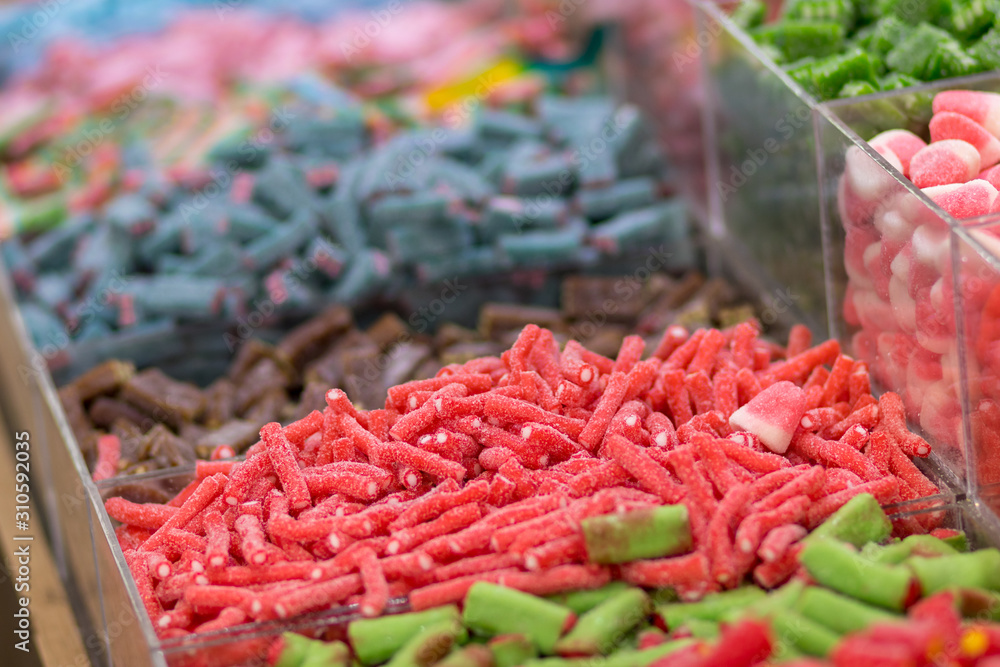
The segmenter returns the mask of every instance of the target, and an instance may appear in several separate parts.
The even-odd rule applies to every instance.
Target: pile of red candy
[[[137,504],[116,496],[105,503],[110,516],[123,524],[116,532],[151,618],[162,637],[181,637],[256,620],[286,617],[356,602],[364,615],[379,615],[391,598],[407,595],[414,610],[461,600],[473,582],[487,580],[535,594],[600,587],[614,577],[648,587],[674,587],[686,600],[740,584],[748,574],[765,587],[779,586],[797,571],[798,540],[854,496],[867,491],[884,504],[935,495],[938,489],[910,461],[929,452],[927,442],[906,430],[900,397],[890,393],[877,400],[871,394],[866,366],[841,354],[835,340],[812,347],[808,329],[794,328],[787,349],[761,339],[756,323],[743,323],[727,331],[669,328],[647,359],[641,337],[627,337],[614,361],[569,341],[561,351],[551,332],[530,324],[502,357],[485,357],[443,368],[436,377],[392,387],[383,410],[358,411],[337,388],[327,394],[328,407],[286,427],[268,423],[244,461],[199,461],[196,480],[167,505]],[[693,547],[691,553],[612,566],[589,563],[580,524],[583,518],[678,502],[687,506]],[[934,513],[895,521],[896,533],[926,532],[936,527]]]

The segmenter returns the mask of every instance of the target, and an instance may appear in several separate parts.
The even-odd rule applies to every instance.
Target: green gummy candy
[[[614,581],[598,589],[575,591],[548,596],[547,599],[567,607],[578,615],[584,614],[616,594],[629,588],[628,584],[623,581]]]
[[[766,617],[778,611],[785,610],[791,610],[797,602],[806,586],[801,580],[793,579],[763,598],[755,601],[743,608],[732,610],[726,613],[722,620],[729,622],[734,622],[745,616]]]
[[[602,564],[626,563],[635,560],[675,555],[689,551],[693,546],[687,507],[682,504],[635,510],[622,515],[617,514],[603,515],[586,518],[581,522],[589,561]]]
[[[648,649],[641,650],[625,649],[603,658],[592,657],[582,658],[552,658],[528,661],[522,667],[647,667],[661,658],[693,644],[695,640],[688,638],[668,642]]]
[[[694,619],[713,621],[722,621],[730,611],[741,610],[754,603],[764,600],[767,596],[762,589],[752,586],[747,586],[728,591],[710,594],[697,602],[662,605],[657,607],[657,612],[670,629],[686,624],[689,620]]]
[[[784,21],[777,24],[763,26],[755,29],[750,33],[758,42],[776,47],[781,51],[787,61],[795,61],[805,57],[822,57],[834,54],[841,50],[845,35],[843,26],[833,22],[819,22]]]
[[[809,22],[834,22],[842,26],[845,32],[849,32],[855,24],[856,16],[856,9],[854,3],[850,0],[793,0],[785,3],[783,10],[783,16],[787,19]]]
[[[465,631],[459,622],[452,620],[444,620],[427,625],[413,636],[396,652],[386,664],[386,667],[429,667],[448,655],[455,643],[465,635]]]
[[[301,667],[311,645],[316,642],[300,635],[292,632],[287,632],[282,635],[282,640],[284,645],[281,653],[274,667]]]
[[[937,66],[938,59],[936,55],[940,44],[953,40],[946,31],[926,23],[922,23],[888,53],[886,62],[892,70],[923,80],[930,80],[930,72]]]
[[[959,552],[964,552],[968,551],[968,542],[966,534],[962,531],[955,531],[955,534],[949,535],[940,539]]]
[[[730,17],[733,22],[742,29],[747,30],[760,26],[764,21],[766,17],[767,9],[766,5],[760,0],[744,0],[732,13]]]
[[[969,55],[976,58],[983,70],[993,70],[1000,69],[1000,27],[994,27],[972,46],[968,50]]]
[[[911,556],[942,556],[960,553],[946,542],[929,535],[912,535],[903,540],[872,551],[870,560],[884,564],[899,564]]]
[[[347,667],[351,661],[350,650],[347,645],[340,641],[327,642],[313,641],[300,667]]]
[[[811,78],[813,88],[822,99],[829,99],[837,95],[846,83],[853,81],[869,81],[873,83],[876,81],[876,73],[872,62],[868,54],[856,49],[845,54],[832,56],[813,64],[811,68]]]
[[[792,645],[804,654],[819,657],[826,657],[841,638],[827,628],[805,617],[788,610],[781,610],[774,613],[770,618],[772,626],[777,636],[782,640]]]
[[[891,15],[878,20],[870,29],[870,36],[867,41],[867,48],[873,52],[883,56],[887,55],[913,31],[913,27]]]
[[[947,22],[947,26],[951,33],[964,41],[976,40],[992,27],[996,18],[996,3],[992,0],[967,0],[959,5],[957,1]]]
[[[716,622],[702,619],[690,618],[681,626],[689,630],[692,637],[708,641],[714,640],[718,638],[720,634],[720,624]]]
[[[800,554],[800,562],[818,583],[846,595],[878,606],[902,612],[911,590],[912,578],[910,571],[904,567],[876,564],[865,559],[848,545],[827,537],[810,539]]]
[[[876,86],[867,81],[856,82],[852,81],[844,85],[836,96],[838,98],[852,98],[872,94],[878,92]]]
[[[875,623],[894,620],[901,618],[881,609],[870,606],[820,587],[809,586],[805,589],[794,606],[796,612],[838,634],[843,634],[862,630]]]
[[[975,588],[994,590],[1000,590],[1000,551],[991,548],[972,552],[930,558],[918,556],[909,557],[904,563],[912,569],[920,583],[923,595],[927,596],[952,587]]]
[[[537,651],[533,643],[526,636],[519,634],[501,635],[490,640],[487,645],[492,654],[495,667],[515,667],[537,657]]]
[[[424,611],[386,616],[379,618],[352,621],[348,627],[348,637],[359,661],[365,665],[374,665],[384,662],[393,656],[408,640],[427,627],[445,621],[458,622],[461,616],[456,605],[448,605]]]
[[[903,74],[897,72],[893,72],[878,80],[878,86],[881,91],[892,91],[919,85],[921,82],[916,78]]]
[[[490,649],[480,644],[471,644],[463,648],[453,651],[443,659],[436,663],[436,667],[495,667],[494,655]]]
[[[859,548],[870,542],[881,542],[891,534],[892,524],[872,494],[861,494],[851,499],[829,517],[806,538],[806,542],[824,538],[833,538],[853,544]]]
[[[915,25],[923,22],[934,23],[948,16],[950,8],[950,0],[877,0],[876,7],[876,13],[880,16],[893,15],[904,21]]]
[[[583,655],[608,654],[618,646],[628,633],[640,624],[652,612],[652,604],[649,597],[642,589],[630,588],[614,595],[580,617],[570,632],[556,643],[555,647],[557,654],[570,656]]]
[[[965,49],[957,40],[950,38],[938,43],[936,50],[928,64],[925,74],[926,80],[934,80],[962,76],[977,72],[979,68],[979,61],[967,53]]]
[[[487,635],[522,634],[529,638],[543,655],[553,653],[555,644],[575,614],[567,608],[544,599],[485,582],[477,582],[470,589],[466,597],[462,619],[467,627],[477,633]]]

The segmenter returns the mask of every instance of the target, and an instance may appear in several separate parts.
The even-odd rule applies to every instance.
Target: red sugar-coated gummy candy
[[[125,524],[155,530],[159,528],[178,512],[177,508],[153,503],[143,504],[134,503],[120,497],[112,497],[105,501],[105,508],[111,518]]]
[[[949,139],[960,139],[972,145],[979,151],[981,160],[981,167],[985,169],[994,165],[1000,160],[1000,140],[981,125],[970,118],[961,114],[949,111],[942,111],[935,114],[930,121],[929,126],[931,141],[936,142]]]
[[[117,435],[109,434],[98,436],[97,445],[98,458],[91,478],[96,482],[114,477],[118,471],[118,467],[121,454],[121,444]]]
[[[501,582],[505,577],[518,572],[517,568],[505,568],[456,578],[422,587],[411,591],[409,596],[410,606],[413,611],[419,611],[462,601],[465,597],[472,585],[480,581],[495,583]]]
[[[949,139],[930,144],[913,156],[910,166],[910,176],[915,185],[921,188],[958,183],[964,183],[976,177],[980,170],[980,155],[975,146],[959,139]]]
[[[621,566],[621,575],[624,580],[634,585],[653,588],[668,587],[674,587],[681,584],[698,584],[707,580],[710,576],[710,562],[707,556],[699,550],[686,555],[668,558],[635,561]]]
[[[994,93],[966,90],[952,90],[939,92],[935,97],[932,106],[934,114],[950,111],[964,115],[982,126],[994,136],[1000,138],[1000,95]]]
[[[889,476],[872,481],[850,487],[823,497],[818,500],[808,509],[806,523],[810,529],[814,528],[854,497],[864,493],[870,493],[882,504],[892,503],[898,493],[899,485],[897,478]]]
[[[802,495],[796,495],[773,509],[761,510],[747,516],[739,525],[736,532],[735,543],[737,550],[747,554],[756,553],[765,535],[772,529],[787,524],[794,524],[804,519],[807,509],[812,503],[808,496]]]
[[[665,503],[670,504],[677,502],[683,495],[683,489],[672,481],[665,469],[644,453],[642,449],[622,436],[613,435],[608,439],[607,446],[611,457],[633,477],[637,480],[643,488],[661,498]]]
[[[735,624],[723,626],[719,639],[712,650],[701,662],[702,667],[751,667],[764,663],[771,655],[773,643],[769,627],[765,622],[757,620],[742,620]]]
[[[978,178],[986,181],[999,190],[1000,190],[1000,164],[983,170],[979,175]]]
[[[787,450],[793,435],[805,411],[805,394],[802,389],[790,382],[780,381],[764,389],[736,412],[729,417],[729,423],[732,428],[752,433],[773,452],[783,454]]]
[[[583,559],[586,555],[585,543],[581,535],[571,535],[558,538],[526,550],[523,554],[524,565],[527,569],[534,572],[560,565],[573,563]]]
[[[354,556],[361,576],[364,592],[360,605],[361,614],[366,617],[374,617],[381,614],[389,600],[389,586],[379,560],[371,549],[365,548],[357,551]]]
[[[771,529],[762,540],[757,552],[763,562],[770,563],[781,559],[791,546],[803,538],[808,534],[805,528],[797,524],[786,524]]]
[[[957,219],[964,219],[977,217],[989,214],[995,209],[998,197],[997,188],[987,181],[976,178],[955,188],[950,188],[946,191],[932,194],[929,187],[927,193],[936,204]],[[995,140],[999,145],[1000,140]]]
[[[926,146],[926,142],[918,136],[907,130],[898,129],[886,131],[874,137],[868,143],[877,150],[884,147],[890,149],[897,157],[902,165],[904,175],[909,176],[909,168],[913,155]]]
[[[667,326],[656,348],[651,356],[665,361],[670,355],[674,351],[686,341],[689,335],[688,331],[684,327],[677,325]]]

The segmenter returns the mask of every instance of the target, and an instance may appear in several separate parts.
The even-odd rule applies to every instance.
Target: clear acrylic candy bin
[[[777,306],[786,304],[819,332],[840,340],[846,351],[867,362],[880,390],[897,392],[903,398],[911,424],[921,430],[934,444],[933,465],[953,490],[975,493],[989,485],[987,429],[981,411],[984,344],[981,312],[988,298],[987,280],[966,274],[988,272],[999,253],[966,234],[971,223],[950,217],[865,143],[884,130],[906,128],[927,138],[933,95],[944,89],[1000,90],[1000,72],[939,81],[899,91],[820,103],[793,81],[748,35],[727,19],[725,4],[693,2],[701,29],[718,36],[702,51],[706,94],[705,118],[709,240],[727,266],[742,266]]]

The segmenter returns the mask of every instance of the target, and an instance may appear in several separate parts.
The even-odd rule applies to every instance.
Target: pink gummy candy
[[[998,196],[998,189],[985,180],[981,179],[975,179],[955,188],[934,192],[937,188],[929,188],[927,193],[935,203],[957,219],[963,219],[976,217],[990,213],[996,204]]]
[[[920,188],[957,183],[964,183],[976,177],[980,170],[980,152],[968,142],[956,139],[948,139],[931,144],[917,153],[912,159],[910,169],[911,180]]]
[[[763,390],[730,417],[729,423],[734,429],[747,431],[757,436],[762,444],[775,453],[783,454],[788,448],[794,432],[805,412],[806,397],[802,389],[791,382],[778,382]]]
[[[873,148],[881,153],[883,148],[887,148],[893,152],[902,164],[904,175],[909,175],[910,160],[916,153],[927,145],[920,137],[907,130],[897,129],[884,132],[871,139],[870,143]]]
[[[978,176],[978,178],[987,181],[1000,191],[1000,165],[997,165],[983,170]]]
[[[988,168],[1000,162],[1000,140],[979,124],[968,117],[958,113],[946,111],[935,115],[930,122],[929,127],[932,143],[950,139],[960,139],[972,145],[979,151],[982,168]]]
[[[960,90],[955,90],[938,93],[933,102],[933,112],[937,114],[945,111],[949,111],[961,114],[980,124],[988,131],[996,137],[1000,138],[1000,94],[976,91]]]

